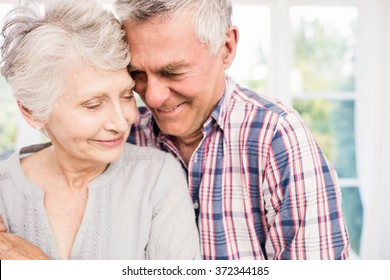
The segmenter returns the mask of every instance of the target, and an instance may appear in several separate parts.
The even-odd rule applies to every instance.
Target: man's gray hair
[[[12,89],[13,95],[17,101],[31,112],[32,116],[39,120],[46,121],[56,101],[63,93],[66,78],[73,69],[81,65],[88,65],[103,70],[114,70],[126,68],[129,63],[130,58],[124,30],[119,20],[99,3],[93,0],[40,0],[36,1],[26,1],[15,8],[4,19],[1,36],[1,74],[6,78]]]
[[[193,20],[196,36],[204,43],[208,46],[212,54],[215,55],[225,40],[228,27],[231,26],[231,20],[232,8],[230,0],[116,0],[114,5],[116,12],[122,21],[128,21],[131,23],[141,23],[157,17],[162,19],[169,18],[175,13],[185,9],[193,9]]]

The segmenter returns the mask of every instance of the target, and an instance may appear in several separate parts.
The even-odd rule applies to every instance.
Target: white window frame
[[[270,7],[270,50],[268,62],[267,95],[281,100],[286,104],[292,106],[293,100],[311,100],[322,99],[334,101],[342,101],[347,100],[357,102],[357,84],[354,92],[320,92],[313,94],[306,92],[302,94],[296,94],[292,93],[290,83],[290,74],[293,67],[293,50],[292,29],[290,17],[290,8],[296,6],[328,6],[353,7],[358,8],[358,4],[356,0],[275,0],[271,1],[267,0],[232,0],[233,5],[261,5]],[[350,187],[357,187],[360,191],[361,183],[359,177],[354,178],[339,178],[340,188]],[[351,251],[351,259],[360,258]],[[356,155],[356,170],[358,170],[358,158]],[[355,115],[354,119],[356,120],[357,109],[355,105]],[[357,153],[357,145],[355,145],[355,156]],[[359,44],[363,41],[358,39]],[[359,20],[359,9],[358,11],[358,22]]]
[[[356,101],[357,96],[356,92],[324,92],[313,94],[308,93],[297,95],[292,94],[290,84],[290,73],[292,68],[293,56],[293,44],[292,40],[290,16],[289,11],[292,6],[346,6],[357,7],[357,1],[355,0],[263,0],[232,0],[233,5],[261,5],[268,6],[271,12],[270,19],[271,19],[270,42],[271,47],[270,49],[268,69],[269,68],[267,95],[282,100],[285,104],[292,105],[293,100],[312,100],[316,99],[339,100],[351,100]],[[340,187],[360,186],[360,182],[358,178],[339,178]]]

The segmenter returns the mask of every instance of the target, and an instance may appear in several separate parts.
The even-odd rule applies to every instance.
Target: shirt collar
[[[231,101],[231,97],[233,92],[235,88],[235,84],[231,77],[227,75],[225,75],[225,91],[211,115],[211,119],[212,117],[218,125],[222,131],[225,129],[226,120],[226,116],[228,112]]]

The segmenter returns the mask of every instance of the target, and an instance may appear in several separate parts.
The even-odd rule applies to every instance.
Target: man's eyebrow
[[[167,73],[174,72],[183,68],[187,67],[188,65],[189,64],[184,61],[177,61],[168,64],[158,69],[159,72],[165,72]]]
[[[169,73],[174,72],[187,67],[190,65],[183,60],[180,61],[176,61],[168,64],[159,68],[152,72],[166,73]],[[128,70],[129,72],[138,71],[145,71],[143,70],[130,64],[128,66]]]

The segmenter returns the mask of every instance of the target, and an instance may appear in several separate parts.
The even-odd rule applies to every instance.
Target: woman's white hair
[[[169,18],[175,13],[184,9],[193,9],[193,20],[195,32],[199,40],[205,43],[209,48],[211,52],[214,56],[225,41],[227,28],[231,26],[231,22],[232,8],[230,0],[116,0],[114,4],[116,12],[122,21],[128,21],[131,23],[141,23],[157,17],[162,19]]]
[[[11,87],[15,99],[31,113],[33,117],[43,121],[47,120],[56,100],[60,97],[64,90],[65,78],[75,67],[81,64],[88,65],[104,70],[114,70],[126,68],[130,60],[125,34],[121,24],[110,11],[106,10],[97,2],[93,0],[39,0],[37,1],[27,1],[19,5],[8,13],[3,23],[1,49],[2,56],[1,65],[1,73],[7,80]]]

